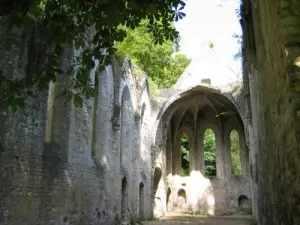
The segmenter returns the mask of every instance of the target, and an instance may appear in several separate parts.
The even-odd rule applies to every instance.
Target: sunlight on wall
[[[215,215],[215,199],[213,187],[211,181],[203,176],[199,171],[192,171],[189,177],[184,177],[177,175],[169,177],[168,181],[170,188],[171,193],[168,199],[172,204],[167,203],[168,207],[168,211],[186,213],[198,213],[202,214]]]
[[[68,186],[72,186],[72,181],[67,170],[64,170],[65,176],[67,179],[67,183],[70,185]]]
[[[102,162],[106,164],[107,162],[107,157],[105,156],[102,157]]]
[[[214,215],[215,209],[215,197],[213,195],[209,195],[207,198],[208,211],[207,209],[208,216],[209,215]]]
[[[165,186],[164,182],[162,178],[162,172],[160,168],[161,167],[156,167],[154,171],[153,183],[154,207],[154,216],[157,217],[163,216],[166,212],[166,205]]]
[[[53,109],[55,102],[55,83],[52,82],[52,80],[49,84],[48,100],[47,103],[47,118],[46,123],[45,136],[45,140],[46,142],[50,142],[52,138],[52,129],[53,117],[54,111],[53,113],[54,107]]]

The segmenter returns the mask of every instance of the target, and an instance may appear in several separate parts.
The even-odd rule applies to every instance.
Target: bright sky
[[[189,57],[192,58],[198,57],[201,53],[207,47],[209,42],[211,41],[215,44],[214,49],[222,62],[237,72],[241,69],[241,63],[238,61],[234,61],[233,57],[238,51],[239,45],[237,44],[237,40],[232,37],[233,33],[241,34],[241,28],[235,10],[239,8],[240,0],[186,0],[186,6],[184,10],[186,17],[176,23],[176,28],[180,33],[181,39],[180,43],[181,51]]]

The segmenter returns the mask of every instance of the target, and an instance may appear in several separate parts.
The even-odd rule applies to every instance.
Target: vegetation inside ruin
[[[230,134],[230,144],[231,154],[231,158],[232,174],[237,175],[235,176],[239,176],[242,174],[241,171],[241,166],[240,149],[238,132],[235,130],[233,130]]]
[[[210,129],[207,129],[204,133],[203,141],[204,147],[204,158],[205,172],[205,176],[209,177],[210,176],[216,176],[216,145],[215,136],[214,132]]]
[[[188,136],[184,133],[181,138],[181,174],[179,175],[184,176],[189,176],[190,172],[189,163],[190,159],[189,148],[189,143]]]
[[[154,39],[153,33],[149,31],[148,27],[149,25],[149,20],[143,20],[137,28],[133,29],[123,26],[120,27],[120,29],[125,30],[127,34],[126,38],[121,42],[117,42],[115,46],[117,50],[116,54],[124,59],[128,56],[131,58],[132,62],[136,64],[147,74],[149,79],[153,82],[156,87],[163,88],[171,88],[176,82],[187,66],[191,62],[185,55],[176,53],[179,52],[178,39],[173,40],[168,40],[161,44],[158,44],[153,41]]]
[[[204,140],[203,138],[204,143],[204,147],[205,167],[205,176],[216,176],[216,149],[215,136],[212,130],[211,129],[207,129],[204,134]],[[181,175],[184,176],[189,176],[190,171],[189,170],[189,160],[190,162],[189,153],[189,147],[188,138],[186,134],[183,134],[181,140]]]
[[[29,47],[26,64],[23,69],[25,74],[13,76],[4,70],[0,70],[0,108],[11,106],[12,110],[16,111],[18,107],[24,107],[24,99],[28,96],[32,96],[36,89],[40,91],[47,90],[49,81],[54,81],[60,77],[70,81],[70,87],[62,91],[62,96],[74,100],[75,106],[81,106],[84,99],[92,97],[96,94],[89,77],[91,69],[95,67],[95,60],[99,61],[99,70],[110,64],[116,51],[115,42],[122,42],[127,35],[127,29],[136,29],[144,18],[148,21],[144,28],[153,40],[153,44],[170,43],[165,46],[178,40],[178,33],[173,26],[173,22],[182,19],[185,15],[182,11],[185,5],[184,0],[170,0],[162,1],[158,0],[148,1],[131,0],[127,1],[112,0],[108,1],[98,0],[93,1],[63,0],[59,1],[49,0],[39,0],[35,1],[25,1],[20,4],[15,4],[15,1],[4,1],[0,2],[1,46],[5,46],[8,50]],[[61,59],[66,49],[75,46],[78,53],[69,67],[61,69]],[[166,86],[173,82],[171,75],[175,72],[170,70],[167,81],[162,84]],[[179,63],[182,59],[178,56],[175,62]]]
[[[207,129],[204,134],[203,141],[204,146],[204,150],[205,176],[207,177],[212,176],[216,176],[216,142],[214,133],[211,129]],[[239,176],[241,175],[241,165],[240,152],[239,139],[237,131],[233,130],[230,135],[231,162],[232,170],[232,174]],[[189,150],[190,150],[188,138],[187,134],[183,134],[181,138],[181,176],[189,176],[190,172],[189,168],[190,158],[190,154]]]

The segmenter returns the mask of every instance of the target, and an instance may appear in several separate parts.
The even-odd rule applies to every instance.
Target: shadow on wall
[[[245,195],[240,195],[238,199],[238,203],[240,212],[243,214],[252,214],[252,208],[251,203],[247,196]]]
[[[179,191],[177,193],[177,204],[180,206],[178,207],[183,207],[186,203],[186,191],[183,189],[179,189]]]
[[[164,192],[165,192],[162,180],[162,172],[160,168],[158,167],[156,167],[154,171],[153,184],[153,192],[154,200],[153,204],[154,210],[154,215],[156,216],[163,215],[165,210],[164,209],[164,202],[162,198],[163,195],[164,197]]]
[[[144,184],[142,181],[139,186],[139,220],[143,220],[144,218]]]
[[[172,203],[170,196],[171,198],[171,192],[172,194],[170,187],[169,187],[167,191],[167,199],[166,200],[167,212],[171,211],[171,210],[173,203],[173,201]]]
[[[121,197],[121,221],[123,222],[127,222],[128,220],[128,214],[127,210],[128,206],[128,189],[127,178],[125,177],[124,176],[122,180]]]
[[[131,78],[127,72],[130,67],[128,62],[116,63],[101,72],[97,66],[91,71],[90,78],[98,94],[95,98],[85,101],[81,108],[74,108],[73,101],[55,97],[63,90],[68,88],[71,81],[63,77],[50,84],[48,92],[26,99],[24,108],[15,113],[8,111],[0,115],[0,163],[5,173],[1,174],[3,181],[0,185],[0,193],[5,191],[0,200],[0,220],[4,220],[9,224],[19,224],[22,220],[29,224],[38,224],[41,220],[46,224],[52,224],[73,223],[70,221],[81,221],[81,224],[110,224],[121,219],[127,220],[139,215],[151,218],[151,171],[150,158],[145,154],[140,157],[141,136],[145,136],[145,132],[140,132],[140,123],[137,119],[140,114],[135,106],[139,103],[141,92],[149,92],[146,85],[144,89],[136,88],[124,89],[124,86],[135,82],[135,78]],[[66,53],[59,69],[66,70],[77,52],[66,48]],[[149,123],[144,123],[144,127],[150,126],[150,106],[149,97],[146,93],[144,99],[146,110],[141,116]],[[139,184],[143,180],[144,187],[140,186],[141,196],[145,196],[144,208],[139,206],[143,206],[143,198],[138,199]],[[125,177],[121,170],[120,161],[124,164],[125,171],[129,171]],[[17,59],[19,54],[17,50],[10,55]],[[144,150],[150,149],[150,144],[145,143]],[[11,204],[1,204],[9,201]],[[118,74],[122,70],[125,74]],[[113,176],[118,179],[109,179]],[[27,193],[36,193],[31,196]]]

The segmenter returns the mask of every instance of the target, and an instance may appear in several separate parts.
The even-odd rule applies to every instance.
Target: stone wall
[[[200,172],[193,171],[189,177],[183,177],[176,175],[168,178],[167,206],[167,212],[178,212],[192,214],[212,215],[210,216],[219,215],[246,214],[251,214],[251,186],[249,180],[242,177],[233,177],[228,180],[224,180],[212,177],[205,178]],[[243,209],[238,200],[244,195],[249,207],[247,209]]]
[[[82,108],[74,108],[72,101],[68,101],[54,97],[63,89],[69,86],[68,79],[60,79],[49,85],[49,91],[42,94],[36,94],[34,98],[27,98],[25,107],[14,114],[9,110],[1,112],[0,121],[0,170],[2,175],[0,185],[0,225],[37,224],[120,224],[121,219],[129,222],[152,217],[151,178],[151,156],[150,152],[151,140],[151,108],[146,77],[142,75],[137,79],[132,76],[133,68],[129,60],[122,62],[116,60],[114,65],[108,67],[103,71],[98,71],[97,65],[90,75],[99,94],[93,99],[86,101]],[[60,67],[65,70],[76,52],[70,47],[66,51]],[[8,52],[1,52],[2,69],[9,64]],[[16,60],[12,64],[11,70],[18,71],[19,58],[15,56]],[[122,180],[127,182],[122,188]],[[16,52],[11,54],[19,55],[17,49]]]
[[[243,44],[244,70],[242,95],[235,93],[225,93],[200,83],[185,90],[162,90],[156,99],[151,99],[145,76],[132,77],[134,68],[128,59],[124,62],[117,60],[103,71],[98,71],[97,66],[89,75],[99,94],[93,99],[87,100],[82,108],[74,108],[72,101],[56,99],[55,95],[70,85],[70,80],[63,78],[49,84],[49,91],[42,93],[34,93],[32,97],[27,97],[24,108],[15,113],[9,110],[0,112],[0,171],[1,175],[0,190],[0,224],[6,225],[33,224],[120,224],[121,220],[127,222],[150,217],[154,214],[163,214],[174,206],[170,201],[187,209],[200,206],[210,212],[212,200],[210,196],[214,193],[215,202],[214,213],[229,208],[228,213],[237,212],[244,201],[241,197],[245,194],[252,203],[253,214],[258,224],[287,225],[300,223],[300,191],[299,187],[300,133],[299,115],[300,107],[299,93],[300,27],[300,2],[296,0],[244,0],[241,9],[244,38]],[[208,100],[198,101],[204,93],[213,97],[216,110],[223,104],[239,114],[240,137],[243,141],[242,154],[244,179],[233,177],[230,173],[230,158],[228,154],[228,133],[232,127],[230,122],[225,126],[225,120],[216,122],[221,130],[220,137],[222,150],[218,150],[218,175],[216,179],[197,178],[173,176],[172,172],[177,170],[176,163],[180,162],[173,150],[178,147],[175,140],[180,129],[180,123],[169,124],[174,113],[176,119],[180,119],[188,107],[184,105],[198,106]],[[13,78],[24,77],[28,61],[28,40],[16,31],[15,36],[22,40],[20,46],[16,46],[8,52],[0,48],[0,67],[6,77]],[[61,64],[61,69],[66,70],[73,56],[79,53],[70,47],[66,49]],[[203,174],[203,165],[201,155],[195,153],[191,161],[192,168]],[[200,150],[198,129],[192,128],[190,132],[195,136],[193,149]],[[201,192],[206,193],[201,204],[194,204],[191,196]],[[207,189],[192,188],[196,180],[207,184]],[[246,162],[250,159],[250,169]],[[198,124],[197,116],[193,123]]]
[[[250,156],[253,194],[253,205],[254,215],[258,225],[270,224],[274,225],[281,224],[300,224],[299,199],[299,174],[300,170],[299,163],[300,156],[299,141],[299,122],[296,117],[297,105],[295,101],[296,90],[294,86],[296,75],[299,71],[296,61],[300,54],[299,50],[300,32],[300,1],[274,1],[270,0],[262,1],[253,0],[244,2],[242,10],[244,37],[244,72],[246,89],[250,90],[246,95],[250,96],[249,113],[252,122],[249,124],[251,152]]]
[[[154,210],[156,216],[160,216],[169,212],[198,213],[202,214],[219,215],[241,213],[251,213],[251,203],[252,197],[249,161],[249,152],[244,125],[245,114],[240,114],[240,112],[245,112],[244,104],[240,104],[235,100],[243,98],[240,93],[229,94],[233,92],[224,93],[220,90],[210,86],[205,86],[199,85],[188,89],[174,91],[173,94],[166,95],[162,91],[161,100],[165,98],[159,112],[157,112],[156,121],[155,152],[152,156],[156,166],[155,170],[161,171],[162,176],[158,179],[153,178],[158,188],[153,190],[155,199]],[[212,129],[215,135],[216,145],[216,171],[217,173],[215,177],[205,177],[204,170],[204,145],[203,140],[204,132],[208,129]],[[241,167],[242,172],[241,176],[235,176],[232,174],[230,144],[230,132],[236,130],[239,136]],[[187,176],[182,176],[181,171],[181,137],[184,132],[187,135],[189,143],[189,168],[190,174]],[[247,202],[247,210],[241,209],[240,205],[241,199]],[[230,113],[224,117],[220,116],[220,113]]]

